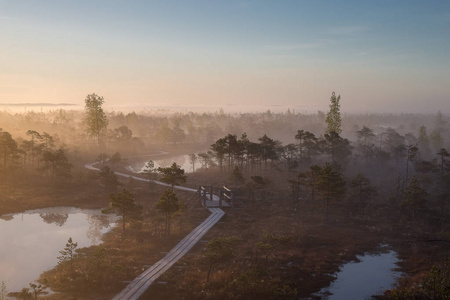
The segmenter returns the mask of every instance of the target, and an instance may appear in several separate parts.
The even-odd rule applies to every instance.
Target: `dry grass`
[[[237,282],[244,282],[243,276],[253,276],[253,272],[263,265],[265,269],[254,278],[281,293],[284,284],[297,294],[293,296],[286,295],[282,298],[308,297],[327,285],[334,279],[332,275],[345,262],[355,259],[357,255],[377,248],[380,243],[389,243],[399,254],[401,259],[400,270],[410,276],[402,281],[402,285],[414,285],[420,280],[433,264],[450,255],[448,245],[438,242],[424,242],[410,233],[412,229],[397,222],[399,213],[384,206],[377,207],[371,218],[361,217],[353,211],[350,203],[333,204],[329,220],[324,222],[322,208],[316,203],[303,203],[295,213],[287,189],[268,189],[264,196],[250,202],[242,184],[239,195],[248,207],[244,209],[227,209],[224,218],[185,257],[159,279],[160,283],[151,286],[143,299],[226,299],[239,288],[239,293],[245,293],[244,287],[237,287]],[[207,216],[206,211],[194,209],[184,214],[182,223],[176,218],[173,237],[167,238],[162,237],[162,220],[153,207],[166,187],[134,181],[124,178],[121,186],[133,190],[138,203],[143,205],[146,218],[139,229],[129,230],[129,234],[124,238],[119,228],[106,235],[102,246],[108,249],[110,260],[114,262],[115,270],[109,277],[109,283],[87,288],[77,285],[62,287],[58,290],[64,294],[49,296],[49,299],[71,299],[75,296],[80,299],[108,299],[125,287],[124,280],[131,280],[143,271],[143,266],[156,262],[193,228]],[[0,183],[0,213],[21,211],[28,209],[61,205],[68,205],[86,208],[102,208],[108,203],[107,192],[92,180],[89,173],[84,173],[70,184],[57,183],[48,178],[37,178],[19,181],[15,184]],[[232,261],[214,267],[210,283],[206,284],[207,266],[204,259],[206,241],[219,236],[239,236],[242,241],[236,248],[236,254]],[[203,170],[189,176],[187,185],[195,188],[200,184],[219,186],[230,182],[226,173]],[[290,242],[276,249],[265,262],[265,255],[257,246],[262,240],[265,232],[291,236]],[[191,192],[176,191],[179,198],[185,201],[193,197]],[[278,186],[282,186],[283,178],[276,176],[270,180]],[[46,275],[58,276],[59,271],[55,269]]]

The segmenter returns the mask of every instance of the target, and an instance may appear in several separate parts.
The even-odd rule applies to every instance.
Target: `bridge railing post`
[[[210,188],[210,201],[213,201],[213,185],[211,185]]]

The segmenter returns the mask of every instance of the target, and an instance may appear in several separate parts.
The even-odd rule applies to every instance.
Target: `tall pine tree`
[[[108,125],[108,121],[105,113],[102,108],[104,101],[103,97],[98,96],[95,93],[87,95],[85,102],[85,121],[87,128],[87,134],[92,137],[96,138],[98,145],[100,151],[101,149],[101,138],[105,133]]]
[[[338,134],[342,133],[341,124],[340,102],[340,95],[336,97],[335,92],[332,92],[332,95],[330,99],[329,111],[326,118],[327,128],[326,133],[329,133],[334,132]]]

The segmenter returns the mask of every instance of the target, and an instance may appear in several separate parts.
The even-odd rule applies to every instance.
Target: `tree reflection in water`
[[[102,234],[102,229],[104,228],[108,228],[110,224],[109,216],[105,215],[86,215],[86,217],[89,223],[89,228],[87,232],[87,236],[91,241],[93,245],[97,245],[100,242]]]
[[[53,223],[60,227],[62,227],[66,222],[69,216],[68,214],[58,213],[41,213],[40,216],[46,223],[51,224]]]
[[[0,219],[7,221],[13,220],[14,216],[12,215],[2,215],[1,217],[0,215]]]

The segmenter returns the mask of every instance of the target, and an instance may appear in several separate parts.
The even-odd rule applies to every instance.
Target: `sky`
[[[105,105],[172,106],[261,106],[305,107],[314,110],[327,109],[332,91],[341,96],[341,111],[346,112],[437,112],[450,113],[450,1],[349,1],[303,1],[297,0],[263,1],[211,0],[197,1],[69,0],[0,0],[0,103],[70,103],[82,105],[87,94],[95,93],[105,98]]]

